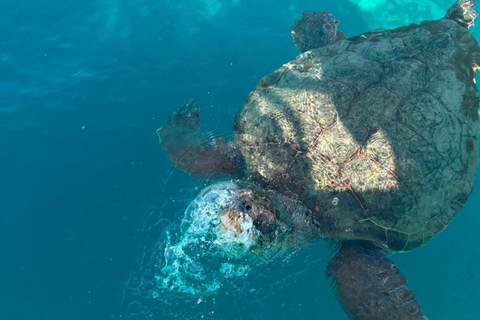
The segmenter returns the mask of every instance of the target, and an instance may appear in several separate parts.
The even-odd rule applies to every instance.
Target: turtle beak
[[[242,212],[235,211],[229,210],[227,209],[220,213],[220,231],[225,233],[229,230],[233,230],[236,234],[240,234],[244,231],[242,227],[242,226],[246,221],[245,217]]]

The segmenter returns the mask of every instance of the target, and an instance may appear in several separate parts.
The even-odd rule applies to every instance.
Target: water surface
[[[329,10],[341,21],[340,28],[350,37],[375,28],[391,28],[422,20],[441,18],[453,1],[349,0],[330,1],[296,0],[265,1],[243,0],[188,0],[72,1],[27,0],[23,1],[3,0],[0,4],[0,103],[0,221],[3,262],[0,266],[3,287],[0,305],[3,319],[119,319],[150,310],[160,319],[337,319],[346,319],[324,276],[330,250],[326,244],[315,244],[286,259],[280,259],[252,270],[245,276],[227,277],[223,286],[211,295],[162,293],[155,298],[133,290],[139,274],[154,275],[148,269],[150,254],[157,243],[164,243],[166,231],[179,225],[188,202],[195,197],[204,182],[173,170],[160,149],[155,132],[168,115],[190,98],[196,99],[202,107],[202,125],[230,137],[234,117],[249,92],[260,79],[297,55],[289,30],[303,10]],[[409,284],[429,319],[479,319],[480,255],[479,179],[466,206],[446,230],[425,246],[406,254],[398,254],[393,257],[409,280]],[[475,26],[471,31],[479,38],[480,33]]]

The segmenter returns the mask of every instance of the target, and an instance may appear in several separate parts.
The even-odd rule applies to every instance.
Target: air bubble
[[[247,277],[251,267],[244,265],[244,257],[256,243],[257,234],[252,219],[248,216],[239,224],[244,232],[239,234],[233,230],[220,231],[220,224],[219,213],[233,202],[234,196],[240,189],[234,182],[219,182],[204,189],[187,207],[182,224],[182,233],[176,234],[172,237],[167,232],[167,242],[160,257],[159,265],[161,269],[156,277],[157,287],[162,290],[185,293],[193,295],[201,295],[215,292],[225,284],[227,279],[242,278]],[[229,264],[224,262],[231,259]]]
[[[333,205],[335,206],[338,205],[339,199],[335,197],[334,199],[333,197],[332,204]]]

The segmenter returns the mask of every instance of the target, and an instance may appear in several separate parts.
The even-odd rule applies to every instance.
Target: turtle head
[[[275,231],[277,228],[277,214],[275,205],[269,199],[250,189],[244,188],[237,191],[233,196],[229,205],[219,213],[220,217],[220,231],[231,230],[238,234],[245,232],[257,232],[261,237],[270,240],[275,239]],[[255,230],[250,230],[247,226],[253,226]]]
[[[267,197],[264,190],[239,181],[221,181],[210,185],[202,190],[186,209],[182,224],[186,234],[194,234],[198,238],[210,237],[217,248],[232,257],[240,257],[252,251],[261,254],[276,248],[281,223],[278,218],[278,211],[273,201]]]

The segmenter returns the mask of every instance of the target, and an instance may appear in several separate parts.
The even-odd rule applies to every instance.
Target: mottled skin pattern
[[[478,113],[479,95],[473,82],[480,60],[480,48],[468,30],[477,15],[473,0],[459,0],[448,11],[444,19],[388,30],[373,31],[360,36],[331,43],[332,36],[344,34],[336,30],[337,20],[328,12],[306,13],[293,29],[296,45],[318,43],[318,48],[307,51],[264,78],[253,90],[236,118],[233,143],[213,138],[199,128],[198,106],[190,101],[174,113],[158,131],[161,145],[174,165],[192,175],[215,177],[224,175],[241,180],[242,188],[228,208],[219,213],[223,227],[234,226],[241,233],[237,222],[249,214],[257,230],[265,236],[259,246],[269,247],[282,232],[294,235],[294,241],[304,244],[326,237],[342,244],[326,273],[331,277],[338,297],[346,313],[354,320],[426,320],[397,266],[385,256],[390,252],[411,250],[429,241],[434,235],[443,230],[468,199],[478,163]],[[296,245],[285,240],[284,245]]]
[[[480,51],[476,41],[466,28],[451,20],[443,19],[388,31],[374,31],[307,52],[261,80],[244,104],[236,120],[235,138],[243,153],[250,180],[299,200],[315,213],[313,217],[321,232],[334,239],[357,239],[373,241],[396,251],[410,250],[424,244],[444,228],[465,203],[471,191],[478,158],[478,96],[474,82],[474,70]]]

